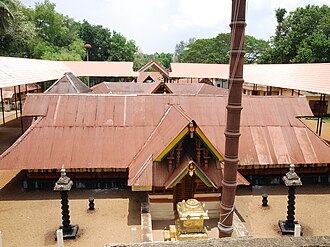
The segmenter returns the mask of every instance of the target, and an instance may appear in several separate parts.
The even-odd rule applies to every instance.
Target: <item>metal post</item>
[[[16,90],[16,86],[14,86],[14,93],[15,105],[16,119],[18,118],[17,105],[17,99]]]
[[[2,88],[0,88],[1,96],[1,101],[2,111],[3,125],[5,125],[5,120],[4,107],[4,103],[3,92]]]
[[[321,136],[322,128],[324,114],[325,106],[326,105],[325,102],[325,96],[327,95],[323,94],[323,96],[321,106],[321,115],[319,129],[319,136]]]
[[[21,94],[20,85],[18,85],[19,95],[20,110],[20,116],[21,130],[23,134],[24,132],[23,124],[22,113],[22,103]]]
[[[227,120],[225,132],[225,146],[224,167],[224,171],[222,183],[222,196],[220,210],[220,220],[218,224],[219,237],[231,237],[233,230],[233,216],[235,196],[237,184],[237,179],[238,151],[240,132],[240,119],[242,107],[241,105],[242,97],[243,72],[244,56],[244,39],[246,22],[245,22],[246,0],[232,0],[231,29],[231,40],[230,63],[229,74],[230,90],[228,98],[227,113]]]

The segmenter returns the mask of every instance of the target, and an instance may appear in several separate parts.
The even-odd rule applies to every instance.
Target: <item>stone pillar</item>
[[[71,190],[73,183],[70,178],[66,176],[65,170],[63,165],[61,171],[61,176],[57,182],[56,183],[54,189],[54,191],[59,191],[61,195],[61,199],[62,219],[62,224],[63,225],[58,228],[63,230],[63,239],[75,239],[76,235],[78,231],[79,227],[78,225],[71,225],[70,222],[69,208],[68,193]],[[57,237],[54,238],[57,239]]]
[[[287,219],[286,221],[280,220],[279,222],[279,226],[281,231],[283,235],[286,234],[294,235],[295,225],[299,223],[295,220],[294,214],[295,216],[295,191],[297,186],[302,186],[302,183],[299,177],[295,172],[293,163],[292,165],[291,163],[289,171],[283,178],[283,180],[285,184],[288,188],[288,198],[287,215]]]

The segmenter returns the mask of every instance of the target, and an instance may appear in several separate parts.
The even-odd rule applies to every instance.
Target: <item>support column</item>
[[[4,103],[3,92],[2,88],[0,88],[1,100],[2,113],[3,125],[5,125],[5,120],[4,107]]]
[[[15,105],[16,119],[18,118],[17,105],[17,97],[16,93],[17,95],[16,90],[16,86],[14,86],[14,93]]]
[[[224,166],[222,194],[220,210],[220,219],[218,225],[219,237],[231,237],[233,230],[233,217],[235,196],[237,184],[236,182],[238,161],[238,151],[240,132],[240,119],[242,107],[241,105],[242,97],[243,72],[244,56],[244,39],[246,22],[245,22],[246,0],[232,0],[231,29],[231,40],[230,63],[229,76],[230,90],[228,98],[227,113],[227,120],[225,133],[225,145]]]
[[[20,112],[20,117],[21,129],[22,135],[24,132],[23,124],[22,113],[22,103],[21,94],[20,85],[18,85],[19,97]]]

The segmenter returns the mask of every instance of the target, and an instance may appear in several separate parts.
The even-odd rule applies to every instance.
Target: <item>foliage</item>
[[[17,5],[15,9],[11,12],[15,17],[11,25],[7,28],[6,32],[2,35],[0,35],[0,54],[6,56],[30,57],[30,44],[36,36],[36,32],[34,24],[29,20],[28,16],[28,12],[21,5]]]
[[[191,38],[187,41],[189,42],[180,41],[177,45],[176,43],[174,56],[173,58],[173,62],[182,62],[182,54],[184,50],[186,50],[188,45],[195,42],[196,40],[195,38]]]
[[[58,60],[58,59],[63,60],[67,59],[72,60],[81,60],[85,54],[83,46],[83,42],[79,37],[76,30],[76,26],[74,20],[55,11],[55,4],[46,0],[42,3],[37,3],[32,16],[32,20],[36,28],[37,36],[31,44],[33,57],[45,59]],[[82,45],[79,47],[76,45],[78,44]]]
[[[173,54],[169,53],[157,53],[157,52],[153,54],[143,54],[142,52],[138,52],[135,57],[134,60],[134,70],[138,70],[139,69],[149,62],[151,61],[155,61],[157,62],[166,69],[170,69],[170,65],[173,60]]]
[[[134,56],[137,51],[136,43],[132,40],[128,40],[122,35],[121,34],[114,31],[112,38],[111,36],[110,51],[110,55],[108,59],[108,60],[113,61],[132,61],[134,60]]]
[[[308,5],[304,8],[298,8],[286,17],[284,17],[286,11],[283,9],[277,9],[276,14],[278,26],[274,35],[271,40],[271,49],[261,57],[261,61],[265,63],[301,63],[330,62],[330,7],[325,5],[321,6]]]
[[[86,44],[90,44],[92,46],[89,50],[89,60],[98,61],[107,61],[110,56],[111,35],[111,31],[107,28],[105,28],[100,25],[91,25],[88,21],[84,20],[83,19],[83,23],[78,24],[78,32],[80,37]]]
[[[14,19],[14,16],[12,12],[16,4],[16,2],[12,0],[0,0],[0,35],[5,33],[10,24]]]
[[[230,37],[230,33],[221,33],[214,38],[206,39],[198,39],[194,42],[189,44],[186,49],[182,51],[181,56],[181,62],[200,63],[215,63],[222,64],[229,63]],[[246,35],[245,40],[245,53],[246,51],[245,62],[248,63],[252,63],[256,62],[261,54],[269,48],[267,41],[259,40],[251,36]]]
[[[112,33],[109,29],[99,25],[93,26],[85,20],[81,23],[76,22],[72,19],[55,11],[55,4],[47,0],[41,3],[37,3],[34,9],[24,7],[21,3],[14,0],[0,0],[1,23],[9,23],[9,16],[12,24],[4,29],[2,34],[0,31],[0,55],[47,59],[50,60],[81,60],[86,58],[86,50],[83,45],[87,43],[92,45],[90,51],[90,60],[110,61],[133,61],[137,48],[133,40],[127,40],[122,34],[115,32]],[[4,19],[1,11],[8,11],[8,18],[3,21]],[[14,6],[15,3],[15,8],[9,8],[9,6]]]

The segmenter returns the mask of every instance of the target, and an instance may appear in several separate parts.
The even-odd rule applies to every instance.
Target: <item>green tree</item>
[[[181,62],[202,63],[216,63],[220,64],[229,63],[230,37],[230,33],[221,33],[214,38],[206,39],[198,39],[194,42],[189,44],[186,49],[182,52],[181,57]],[[257,62],[259,57],[263,52],[267,50],[269,46],[267,42],[262,40],[259,40],[251,36],[246,35],[245,42],[245,53],[246,51],[245,62],[248,63],[252,63]]]
[[[34,11],[31,11],[31,20],[35,26],[37,35],[30,44],[31,53],[34,58],[38,58],[56,60],[58,59],[63,60],[82,60],[85,54],[85,51],[83,47],[83,41],[79,37],[77,33],[77,26],[74,20],[55,11],[55,4],[50,2],[49,0],[45,0],[44,2],[36,4]],[[79,47],[76,45],[78,44],[82,45]]]
[[[14,7],[16,3],[12,0],[0,0],[0,35],[4,33],[9,26],[10,23],[14,20],[14,16],[12,12],[12,10]]]
[[[89,44],[93,47],[89,49],[89,60],[98,61],[104,61],[108,60],[110,56],[111,44],[111,31],[107,28],[102,27],[104,26],[98,25],[91,25],[88,21],[84,20],[83,19],[83,23],[78,24],[78,31],[80,38],[87,44]]]
[[[308,5],[304,8],[298,8],[286,17],[284,17],[286,11],[282,9],[276,10],[276,14],[278,25],[274,35],[271,39],[271,49],[269,50],[267,55],[262,56],[261,61],[267,63],[295,63],[330,62],[330,9],[327,5],[320,6]]]
[[[134,56],[137,51],[137,47],[134,41],[132,40],[128,40],[122,35],[121,34],[114,31],[112,38],[111,36],[110,51],[110,55],[108,59],[108,60],[113,61],[132,61],[134,60]]]
[[[15,17],[11,25],[7,28],[6,32],[2,35],[0,35],[0,54],[3,56],[31,57],[31,52],[30,45],[32,41],[36,36],[36,32],[34,24],[29,20],[29,12],[24,6],[17,2],[16,8],[11,12]]]

